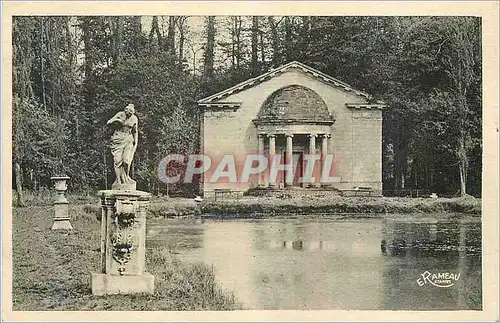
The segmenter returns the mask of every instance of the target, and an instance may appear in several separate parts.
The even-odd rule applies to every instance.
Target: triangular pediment
[[[367,100],[371,100],[372,98],[368,93],[358,90],[346,83],[330,76],[324,73],[297,61],[293,61],[275,69],[273,69],[259,76],[247,80],[227,89],[202,99],[197,102],[201,105],[222,104],[224,103],[218,101],[235,93],[242,91],[279,75],[291,69],[295,69],[316,79],[338,89],[355,94]]]

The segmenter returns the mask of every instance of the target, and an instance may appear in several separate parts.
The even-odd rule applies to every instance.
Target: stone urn
[[[68,212],[68,205],[69,203],[65,196],[65,193],[67,189],[67,181],[71,178],[66,176],[55,176],[50,178],[54,183],[54,187],[56,191],[57,195],[56,199],[54,202],[54,209],[55,211],[54,216],[54,220],[52,230],[71,230],[72,228]]]

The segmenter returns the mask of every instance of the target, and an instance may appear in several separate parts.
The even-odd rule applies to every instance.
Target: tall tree
[[[158,16],[153,16],[149,36],[149,41],[150,45],[155,46],[154,41],[155,43],[155,35],[156,37],[156,45],[159,50],[163,47],[163,38],[160,31],[158,20]]]
[[[270,27],[272,42],[272,63],[273,67],[277,67],[281,62],[280,45],[280,38],[278,29],[280,22],[285,18],[281,18],[278,22],[276,22],[274,17],[272,16],[268,16],[268,22]]]
[[[259,23],[259,17],[257,16],[253,16],[252,18],[251,39],[251,66],[252,74],[256,75],[259,71],[258,64],[258,51]]]
[[[124,20],[123,16],[117,16],[115,17],[111,17],[111,27],[112,33],[111,38],[113,46],[112,53],[113,64],[118,64],[122,55],[123,39]]]
[[[203,78],[206,80],[212,79],[214,75],[214,66],[215,44],[215,33],[216,35],[215,22],[216,24],[215,16],[208,16],[206,26],[206,44],[204,54],[204,61]]]
[[[184,51],[186,36],[187,31],[188,33],[188,27],[187,22],[188,16],[178,16],[176,22],[178,31],[179,31],[178,57],[179,65],[182,65],[184,60]]]
[[[26,136],[25,111],[24,107],[34,98],[30,77],[34,60],[32,46],[32,39],[35,28],[34,21],[23,17],[16,17],[13,21],[13,157],[14,173],[18,205],[23,207],[24,203],[22,172],[22,162],[26,152]]]
[[[169,20],[168,27],[167,35],[165,43],[166,48],[166,52],[170,55],[174,56],[175,54],[175,34],[176,26],[178,18],[175,16],[169,16]]]

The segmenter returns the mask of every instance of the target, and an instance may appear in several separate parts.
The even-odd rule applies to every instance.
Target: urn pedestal
[[[65,196],[65,193],[67,189],[67,181],[71,177],[63,176],[55,176],[50,178],[54,183],[54,187],[57,193],[56,201],[55,199],[54,204],[54,221],[52,226],[52,230],[73,230],[72,226],[70,222],[70,219],[68,211],[68,207],[69,203]]]
[[[146,211],[149,204],[150,194],[146,192],[136,191],[105,190],[99,192],[101,203],[101,269],[99,273],[93,273],[91,279],[92,291],[93,295],[139,293],[154,293],[154,276],[145,271],[145,257],[146,219]]]

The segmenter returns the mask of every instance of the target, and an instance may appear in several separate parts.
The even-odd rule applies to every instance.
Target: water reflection
[[[452,220],[448,221],[410,222],[402,220],[385,220],[383,224],[383,236],[381,242],[382,253],[393,258],[384,269],[384,286],[386,290],[384,302],[384,309],[419,309],[424,310],[439,309],[443,310],[466,309],[481,309],[481,234],[479,221]],[[437,274],[441,273],[460,274],[460,279],[448,288],[437,288],[431,284],[418,285],[400,277],[421,277],[426,271]]]
[[[381,247],[381,253],[393,256],[406,256],[408,250],[410,256],[418,257],[427,256],[434,256],[446,254],[452,254],[456,257],[463,257],[465,252],[471,255],[479,254],[481,250],[481,240],[480,223],[475,224],[476,228],[466,228],[473,224],[462,221],[426,223],[406,223],[400,220],[383,220],[383,238],[380,243]]]
[[[162,220],[149,224],[148,245],[160,244],[179,251],[181,256],[187,260],[200,260],[215,266],[217,278],[225,287],[234,291],[236,296],[250,309],[403,309],[420,310],[481,309],[481,233],[479,220],[456,220],[438,221],[434,219],[415,220],[394,218],[344,221],[307,220],[211,221],[188,224]],[[420,287],[417,281],[425,271],[460,273],[460,279],[451,288],[437,288],[429,284]]]

